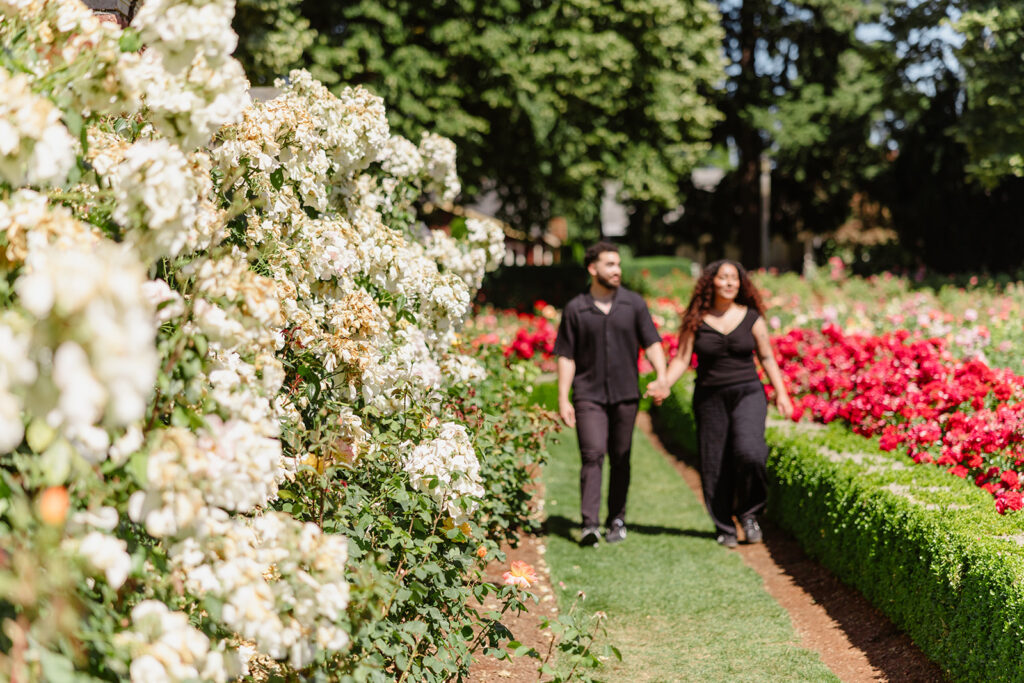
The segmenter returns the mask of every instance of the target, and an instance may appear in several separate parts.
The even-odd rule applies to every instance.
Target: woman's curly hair
[[[727,259],[723,259],[711,263],[706,266],[695,284],[691,298],[683,317],[680,333],[681,340],[687,333],[694,334],[705,316],[711,309],[714,303],[715,294],[713,281],[721,266],[728,264],[736,268],[739,275],[739,288],[735,301],[739,304],[754,308],[757,312],[763,316],[766,310],[756,287],[750,279],[744,268],[738,262]]]

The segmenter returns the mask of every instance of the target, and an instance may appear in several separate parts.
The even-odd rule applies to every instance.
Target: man
[[[565,307],[554,347],[558,360],[559,413],[566,425],[577,428],[582,462],[580,478],[582,525],[580,544],[590,546],[598,545],[602,471],[605,454],[610,458],[610,476],[606,540],[612,544],[626,537],[625,512],[630,473],[631,439],[639,404],[638,369],[639,350],[643,346],[660,382],[666,366],[660,338],[642,296],[621,287],[620,257],[615,243],[599,242],[586,250],[585,265],[591,277],[590,288],[572,299]]]

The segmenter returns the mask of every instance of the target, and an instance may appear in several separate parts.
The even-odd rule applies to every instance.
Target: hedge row
[[[880,451],[874,442],[837,427],[779,421],[769,422],[769,517],[798,540],[806,552],[865,595],[956,681],[1023,681],[1024,673],[1024,516],[995,514],[989,493],[934,466],[916,466],[903,456]],[[669,441],[693,454],[696,435],[691,405],[692,385],[682,382],[656,413],[656,423]]]

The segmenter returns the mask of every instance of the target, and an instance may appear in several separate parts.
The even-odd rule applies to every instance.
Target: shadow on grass
[[[634,524],[626,522],[629,534],[633,534],[653,536],[686,536],[690,537],[714,539],[716,534],[712,531],[674,528],[654,525]],[[560,515],[553,515],[548,517],[542,525],[543,534],[564,538],[574,542],[578,540],[579,522]]]

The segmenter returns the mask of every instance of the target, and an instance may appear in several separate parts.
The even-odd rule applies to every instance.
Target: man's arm
[[[662,344],[659,340],[659,342],[652,344],[645,349],[647,359],[653,367],[656,373],[656,382],[663,382],[666,370],[666,361]]]
[[[557,361],[558,393],[559,412],[560,416],[567,426],[571,427],[575,427],[576,422],[575,411],[569,396],[576,369],[576,365],[573,359],[563,356],[559,356]]]

